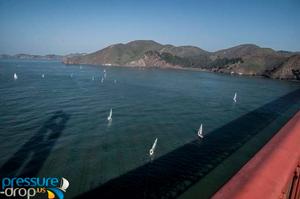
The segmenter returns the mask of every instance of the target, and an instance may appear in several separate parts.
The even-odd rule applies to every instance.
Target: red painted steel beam
[[[272,199],[281,198],[286,194],[287,188],[293,177],[300,162],[300,111],[295,115],[294,115],[266,145],[247,163],[211,198],[216,199]],[[299,187],[295,194],[298,195]]]
[[[295,191],[295,198],[300,198],[300,167],[298,166],[296,170],[297,179],[297,183]]]

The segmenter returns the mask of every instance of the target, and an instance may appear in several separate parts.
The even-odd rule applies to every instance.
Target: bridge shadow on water
[[[17,176],[28,177],[35,177],[43,165],[50,153],[56,142],[61,135],[70,116],[62,111],[56,111],[52,117],[48,119],[40,129],[10,158],[0,169],[0,177],[13,177]]]
[[[110,180],[96,188],[83,194],[76,198],[103,198],[101,199],[122,198],[140,199],[147,198],[175,198],[181,194],[197,182],[225,159],[239,148],[252,137],[258,133],[286,111],[290,107],[300,101],[300,88],[248,113],[210,133],[206,136],[204,140],[195,140],[180,147],[163,156],[118,177]]]

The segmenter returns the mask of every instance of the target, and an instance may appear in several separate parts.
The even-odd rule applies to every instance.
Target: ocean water
[[[1,60],[0,68],[0,176],[30,176],[64,177],[70,181],[65,198],[83,197],[88,198],[89,194],[96,194],[101,198],[117,198],[121,196],[135,198],[177,198],[211,173],[217,167],[254,137],[261,134],[273,135],[300,107],[300,84],[296,82],[279,81],[253,77],[234,76],[202,72],[165,69],[145,69],[116,67],[79,65],[65,65],[57,61]],[[156,137],[158,140],[154,160],[150,161],[148,153]],[[202,122],[204,139],[200,141],[197,137],[197,130]],[[111,107],[113,111],[112,121],[108,123],[107,118]],[[107,76],[102,84],[101,79],[105,68]],[[233,96],[237,91],[237,102],[233,103]],[[13,79],[14,72],[18,74],[18,80]]]

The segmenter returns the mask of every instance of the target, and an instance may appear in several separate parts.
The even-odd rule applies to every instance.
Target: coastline
[[[161,66],[142,66],[124,65],[117,65],[113,64],[107,65],[103,64],[85,64],[87,63],[79,64],[75,64],[66,63],[62,61],[63,64],[68,65],[89,65],[94,66],[113,67],[124,67],[128,68],[147,69],[166,69],[181,70],[190,71],[205,72],[218,74],[222,74],[230,76],[234,76],[239,77],[239,76],[246,77],[254,77],[266,79],[284,81],[295,82],[299,83],[300,81],[300,80],[292,79],[284,79],[272,78],[262,75],[245,74],[241,74],[235,73],[234,74],[223,72],[213,71],[208,69],[200,68],[186,67],[176,66],[172,67],[168,66],[163,67]]]
[[[181,70],[190,71],[205,72],[218,74],[222,74],[231,76],[242,77],[253,77],[266,79],[283,81],[294,82],[300,83],[300,80],[292,79],[287,79],[271,78],[267,76],[261,75],[248,74],[244,73],[242,74],[234,73],[232,74],[228,72],[224,72],[214,71],[208,69],[191,67],[173,66],[174,67],[166,66],[145,66],[125,65],[120,65],[112,64],[108,65],[102,64],[93,64],[81,63],[83,64],[75,63],[66,63],[62,60],[54,59],[27,59],[10,58],[6,59],[0,59],[0,61],[16,60],[25,61],[32,61],[39,62],[37,61],[50,62],[60,62],[65,65],[88,65],[98,67],[96,66],[111,67],[121,67],[141,69],[162,69]]]

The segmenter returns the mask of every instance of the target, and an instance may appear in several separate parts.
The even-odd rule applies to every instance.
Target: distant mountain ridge
[[[5,54],[1,54],[0,57],[2,59],[29,59],[46,60],[62,60],[64,56],[51,54],[47,55],[37,55],[23,54],[9,55]]]
[[[198,69],[216,72],[244,75],[263,76],[271,78],[283,79],[300,80],[299,72],[300,66],[299,67],[300,52],[276,51],[270,48],[262,48],[253,44],[244,44],[214,52],[209,52],[194,46],[182,46],[164,45],[151,40],[137,40],[124,44],[117,44],[109,46],[101,50],[86,55],[74,56],[70,58],[64,58],[63,62],[66,64],[77,64],[108,65],[135,67],[150,67],[173,68],[189,68]]]
[[[20,54],[12,56],[6,55],[0,55],[1,58],[36,59],[61,60],[66,64],[83,64],[132,67],[149,67],[170,68],[193,69],[203,70],[222,73],[257,76],[264,76],[269,78],[295,80],[300,80],[300,52],[281,51],[276,51],[270,48],[263,48],[253,44],[244,44],[225,49],[219,50],[215,52],[209,52],[194,46],[174,46],[169,44],[165,45],[159,43],[151,40],[136,40],[124,44],[120,43],[112,45],[92,53],[76,53],[63,56],[57,55],[44,55],[46,56]]]
[[[58,55],[54,54],[42,55],[36,55],[26,54],[22,53],[22,54],[11,55],[5,54],[0,54],[0,59],[22,59],[27,60],[25,59],[36,60],[56,60],[61,61],[65,58],[70,58],[76,56],[82,56],[87,54],[85,53],[74,53],[66,55]]]

